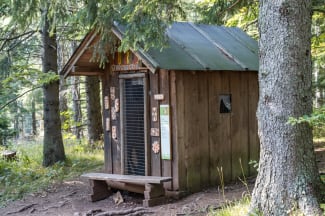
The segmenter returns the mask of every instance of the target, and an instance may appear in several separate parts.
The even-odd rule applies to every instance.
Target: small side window
[[[220,112],[221,113],[231,113],[232,106],[231,103],[231,94],[221,94],[223,95],[219,95]]]

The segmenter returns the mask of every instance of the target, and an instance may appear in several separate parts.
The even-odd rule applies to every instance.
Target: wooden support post
[[[143,200],[143,207],[150,207],[163,204],[165,201],[166,203],[166,197],[157,197],[159,198],[154,198],[147,200],[148,199]]]
[[[165,188],[164,190],[163,184],[152,184],[148,183],[146,184],[145,185],[144,197],[145,199],[143,201],[143,206],[146,207],[150,207],[152,206],[161,204],[165,202],[166,201],[165,192]]]
[[[148,199],[156,197],[164,196],[165,194],[165,189],[164,189],[162,184],[149,184],[149,183],[145,185],[145,189],[144,194],[145,199]]]
[[[104,199],[108,197],[111,193],[110,189],[108,187],[107,183],[105,181],[97,180],[90,180],[90,184],[92,191],[92,193],[90,197],[92,202]]]

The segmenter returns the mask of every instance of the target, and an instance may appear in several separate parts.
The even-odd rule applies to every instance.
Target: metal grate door
[[[145,104],[144,95],[144,78],[132,78],[130,79],[124,79],[123,93],[123,97],[124,133],[124,153],[124,173],[131,175],[145,175],[145,137],[144,108]]]

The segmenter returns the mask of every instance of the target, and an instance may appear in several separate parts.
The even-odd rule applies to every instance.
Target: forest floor
[[[20,200],[9,203],[6,207],[0,209],[0,215],[5,216],[7,215],[12,216],[35,216],[91,216],[100,215],[100,212],[107,212],[101,215],[118,215],[114,213],[122,213],[129,210],[138,212],[145,211],[145,215],[163,215],[170,216],[193,215],[205,215],[213,209],[217,209],[226,204],[235,200],[239,200],[249,193],[252,189],[254,180],[248,180],[248,187],[241,183],[236,183],[226,186],[224,192],[216,188],[210,188],[201,192],[189,195],[179,200],[168,199],[165,204],[149,208],[143,209],[142,206],[143,195],[139,195],[131,193],[127,194],[122,192],[123,202],[118,205],[116,205],[112,196],[100,201],[94,202],[89,202],[89,183],[85,180],[78,178],[73,180],[65,181],[60,184],[53,185],[44,192],[31,194]],[[319,165],[320,171],[325,173],[325,143],[316,143],[316,154]]]

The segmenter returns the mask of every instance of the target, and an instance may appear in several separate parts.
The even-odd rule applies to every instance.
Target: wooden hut
[[[65,76],[91,75],[100,76],[102,81],[104,138],[105,148],[105,169],[107,173],[116,174],[120,177],[126,175],[171,177],[171,181],[165,183],[165,189],[176,192],[195,192],[220,183],[221,177],[225,183],[236,179],[243,174],[252,175],[256,171],[248,164],[252,160],[258,160],[259,152],[259,143],[257,132],[256,112],[258,97],[258,47],[256,42],[240,29],[183,22],[177,22],[167,29],[169,47],[161,51],[156,49],[131,51],[124,53],[117,52],[113,55],[108,55],[109,62],[104,69],[99,68],[98,63],[89,61],[93,54],[93,47],[99,36],[92,32],[87,35],[65,66],[61,74]],[[123,28],[116,26],[111,30],[118,39],[123,38]]]

